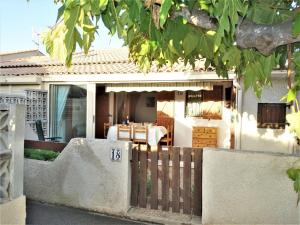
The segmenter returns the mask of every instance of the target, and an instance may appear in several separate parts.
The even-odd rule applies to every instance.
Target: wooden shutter
[[[257,120],[257,128],[261,128],[284,129],[285,127],[286,106],[286,104],[282,103],[281,103],[258,103]]]
[[[175,96],[175,92],[159,92],[156,94],[157,104],[157,124],[162,126],[169,127],[174,127],[174,108]]]
[[[201,117],[205,119],[222,119],[222,111],[223,91],[223,86],[215,86],[214,84],[212,91],[203,91],[203,95],[202,104],[203,109]]]

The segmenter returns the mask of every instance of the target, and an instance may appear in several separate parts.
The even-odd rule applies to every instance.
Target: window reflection
[[[76,85],[51,85],[50,92],[51,97],[50,108],[51,115],[50,122],[51,120],[50,127],[51,136],[60,137],[62,142],[68,142],[71,138],[78,137],[86,137],[86,99],[87,93],[85,85],[78,86]]]

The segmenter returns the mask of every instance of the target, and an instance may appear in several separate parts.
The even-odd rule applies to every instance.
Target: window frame
[[[88,132],[87,128],[88,128],[87,124],[87,120],[88,96],[88,87],[87,83],[83,82],[76,83],[70,82],[72,83],[61,83],[63,82],[54,83],[52,82],[47,84],[48,98],[48,128],[47,130],[49,135],[52,136],[57,136],[56,134],[57,132],[54,127],[55,127],[55,112],[54,107],[55,101],[56,101],[53,93],[55,89],[54,90],[55,85],[56,87],[61,86],[70,86],[68,87],[72,88],[72,86],[76,86],[86,90],[86,104],[85,111],[86,115],[85,122],[85,137],[87,137],[87,132]],[[62,141],[64,140],[60,140],[58,141]]]
[[[206,119],[211,120],[209,119],[218,120],[222,120],[223,116],[224,97],[224,85],[220,85],[222,84],[218,85],[213,85],[213,90],[208,90],[190,91],[186,91],[185,94],[185,118],[193,118]],[[200,104],[205,101],[204,100],[205,92],[212,91],[216,91],[219,87],[221,90],[221,100],[220,98],[221,106],[220,115],[219,117],[215,117],[211,118],[202,114],[198,116],[187,115],[188,96],[189,92],[197,93],[201,96],[198,97],[200,102]],[[218,102],[217,100],[216,102]]]

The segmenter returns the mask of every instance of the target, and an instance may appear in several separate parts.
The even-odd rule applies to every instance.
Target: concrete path
[[[137,222],[124,219],[117,218],[86,211],[80,209],[76,209],[67,207],[41,203],[32,201],[28,201],[26,210],[27,212],[26,224],[47,225],[95,225],[100,224],[105,225],[109,225],[113,224],[117,225],[136,225],[140,224],[143,225],[148,223]]]

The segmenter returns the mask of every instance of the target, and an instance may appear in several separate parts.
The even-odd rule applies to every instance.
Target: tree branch
[[[175,12],[172,16],[174,18],[180,16],[181,16],[189,21],[187,22],[195,26],[203,28],[209,30],[215,30],[217,29],[217,25],[213,20],[205,11],[199,10],[193,9],[195,10],[189,11],[189,9],[185,7],[179,12]]]
[[[279,46],[283,45],[292,44],[290,43],[300,42],[300,34],[296,37],[292,37],[292,19],[280,24],[270,25],[264,25],[256,24],[250,21],[244,20],[237,28],[236,33],[236,37],[237,45],[241,48],[256,48],[260,52],[265,55],[271,54],[274,49]]]
[[[279,46],[293,43],[300,42],[300,34],[296,37],[292,37],[292,20],[289,20],[283,23],[279,24],[271,25],[267,25],[255,24],[254,22],[247,20],[243,20],[237,27],[235,35],[236,37],[237,46],[244,49],[249,48],[256,48],[260,52],[265,55],[271,54],[274,49]],[[181,12],[177,12],[172,15],[173,18],[181,16],[187,19],[189,23],[195,26],[209,30],[217,30],[217,24],[214,18],[212,18],[204,11],[195,9],[190,11],[186,8],[182,8]]]

